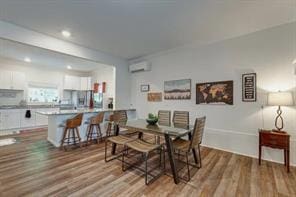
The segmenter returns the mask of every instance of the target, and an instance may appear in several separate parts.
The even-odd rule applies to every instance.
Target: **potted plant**
[[[155,125],[158,121],[158,116],[151,113],[150,114],[149,112],[148,117],[146,120],[149,125]]]

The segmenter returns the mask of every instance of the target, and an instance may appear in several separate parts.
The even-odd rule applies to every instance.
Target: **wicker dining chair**
[[[158,123],[159,125],[170,126],[171,124],[171,111],[167,110],[159,110],[158,113]]]
[[[162,126],[171,126],[171,111],[167,110],[159,110],[158,113],[158,124]],[[154,143],[159,144],[160,144],[163,140],[164,142],[163,137],[159,136],[154,136],[155,140],[154,138]]]
[[[192,134],[192,138],[189,140],[185,140],[181,138],[178,138],[173,141],[173,146],[178,155],[178,160],[181,161],[180,158],[180,152],[184,153],[186,158],[186,163],[187,167],[188,177],[187,181],[190,181],[190,171],[189,166],[191,166],[197,168],[201,168],[202,166],[201,156],[200,151],[200,144],[202,143],[202,139],[205,125],[206,117],[200,117],[202,118],[197,118],[195,121],[194,129]],[[196,148],[197,147],[198,148],[199,158],[198,156],[199,164],[199,165],[189,163],[189,160],[188,155],[192,150]]]
[[[127,111],[125,110],[121,110],[119,111],[115,111],[113,115],[113,117],[114,125],[118,125],[118,124],[127,122],[128,120]],[[137,132],[128,130],[128,129],[123,128],[119,128],[119,133],[123,135],[126,135],[131,136],[139,133]]]
[[[165,169],[165,155],[163,152],[163,146],[158,144],[152,144],[139,139],[125,143],[125,151],[127,152],[128,149],[131,149],[137,152],[142,154],[144,159],[145,165],[145,166],[144,170],[141,168],[136,165],[138,164],[131,164],[124,160],[126,154],[122,154],[122,170],[124,171],[126,170],[125,165],[126,164],[129,166],[126,168],[136,168],[140,170],[145,172],[145,184],[147,185],[153,182],[154,181],[164,173]],[[150,155],[154,151],[158,153],[160,157],[159,158],[159,166],[161,169],[160,173],[156,174],[158,175],[153,175],[149,172],[148,171],[148,160]],[[148,176],[149,175],[153,178],[149,180],[148,181]],[[155,169],[157,168],[152,168]]]
[[[176,125],[189,125],[189,112],[187,111],[174,111],[173,118],[173,124]]]
[[[113,153],[116,155],[109,159],[107,158],[108,148],[108,142],[111,142],[112,144],[124,146],[126,143],[137,139],[132,136],[136,133],[125,129],[123,129],[119,128],[119,124],[127,121],[127,116],[126,111],[122,110],[123,111],[117,111],[110,115],[110,120],[107,131],[107,136],[105,142],[105,162],[108,162],[119,158],[124,154],[124,150],[121,151],[117,154]],[[118,135],[112,135],[111,132],[111,127],[116,127],[113,129],[121,129],[121,131],[119,131]]]

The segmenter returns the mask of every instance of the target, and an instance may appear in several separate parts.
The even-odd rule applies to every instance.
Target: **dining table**
[[[171,169],[175,184],[178,184],[180,181],[178,174],[176,163],[174,155],[173,139],[181,137],[188,136],[190,140],[191,138],[193,129],[193,125],[184,125],[180,124],[164,125],[158,124],[152,125],[148,124],[145,119],[138,119],[134,120],[129,120],[125,122],[122,122],[118,123],[114,129],[114,135],[119,135],[120,133],[120,128],[124,128],[129,130],[130,131],[138,132],[139,134],[138,138],[142,138],[143,134],[151,134],[157,136],[163,136],[165,140],[165,144],[167,148],[167,152]],[[195,162],[196,164],[198,161],[197,156],[195,150],[196,149],[192,149]],[[113,148],[112,152],[115,153],[116,145],[114,145]]]

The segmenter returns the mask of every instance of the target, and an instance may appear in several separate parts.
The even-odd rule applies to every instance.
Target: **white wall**
[[[132,75],[132,104],[138,111],[140,117],[145,118],[149,112],[156,113],[159,109],[182,110],[186,110],[190,111],[191,124],[196,117],[206,115],[207,117],[206,129],[203,144],[207,146],[247,155],[257,157],[258,153],[258,128],[273,128],[276,108],[272,107],[267,107],[261,110],[261,106],[266,102],[266,91],[291,90],[295,92],[296,77],[292,63],[293,59],[296,58],[296,23],[291,23],[247,35],[200,47],[193,45],[178,48],[157,54],[145,57],[135,61],[146,60],[152,62],[152,71],[148,72],[138,73]],[[195,104],[195,84],[201,82],[221,81],[219,80],[234,80],[234,106],[198,105]],[[151,91],[158,91],[163,92],[163,84],[165,80],[183,79],[192,78],[192,100],[174,101],[164,100],[158,103],[147,102],[147,93],[140,93],[140,84],[150,84]],[[256,72],[258,83],[258,101],[255,103],[245,103],[241,101],[241,73]],[[291,151],[291,158],[294,165],[296,164],[296,115],[295,108],[284,108],[285,129],[292,135]],[[283,162],[283,155],[281,151],[264,149],[264,158]]]

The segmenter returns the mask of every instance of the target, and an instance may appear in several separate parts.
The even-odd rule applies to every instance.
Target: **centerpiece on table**
[[[150,114],[149,112],[148,117],[146,120],[149,125],[155,125],[158,121],[158,116],[151,113]]]

